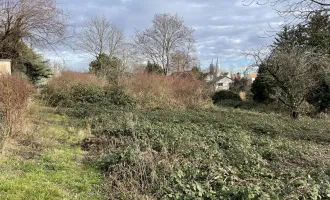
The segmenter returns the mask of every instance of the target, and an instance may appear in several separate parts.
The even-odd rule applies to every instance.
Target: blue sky
[[[208,66],[212,58],[219,57],[221,63],[222,69],[229,69],[233,67],[243,67],[249,64],[251,61],[245,58],[244,53],[248,51],[252,48],[255,48],[272,43],[272,37],[264,38],[261,37],[266,36],[265,31],[269,31],[278,28],[282,21],[273,9],[267,6],[260,6],[256,5],[244,6],[243,0],[92,0],[59,0],[60,7],[64,9],[70,16],[70,23],[78,33],[84,18],[99,15],[105,15],[107,19],[124,30],[127,38],[131,38],[135,30],[142,30],[151,26],[151,20],[156,13],[170,13],[177,14],[185,19],[186,24],[195,29],[196,44],[201,65],[204,68]],[[48,58],[63,61],[72,69],[79,70],[87,70],[91,58],[82,52],[73,50],[67,47],[62,47],[58,52],[58,56],[53,53],[47,53]]]

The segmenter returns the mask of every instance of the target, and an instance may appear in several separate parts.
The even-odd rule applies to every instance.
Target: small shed
[[[9,59],[0,59],[0,75],[11,75],[11,60]]]

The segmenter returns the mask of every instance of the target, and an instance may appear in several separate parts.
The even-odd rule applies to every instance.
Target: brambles
[[[288,116],[281,119],[273,114],[264,114],[236,109],[200,110],[189,110],[183,111],[158,109],[153,111],[149,110],[132,113],[118,111],[99,114],[92,122],[92,133],[100,140],[99,145],[89,148],[98,166],[107,174],[105,186],[110,199],[171,199],[180,198],[194,199],[198,198],[211,199],[280,199],[284,198],[325,197],[328,190],[329,176],[326,172],[329,166],[317,152],[327,151],[324,146],[317,143],[330,143],[327,138],[329,126],[326,121],[320,121],[304,118],[302,122],[292,121]]]

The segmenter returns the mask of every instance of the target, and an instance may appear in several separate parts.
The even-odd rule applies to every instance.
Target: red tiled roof
[[[257,73],[251,73],[250,76],[253,80],[254,79],[257,77]]]

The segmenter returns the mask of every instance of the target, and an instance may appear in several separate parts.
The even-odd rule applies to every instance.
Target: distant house
[[[246,68],[241,74],[240,72],[231,74],[232,73],[226,72],[221,72],[220,70],[220,66],[219,59],[217,59],[217,61],[215,65],[214,66],[213,58],[208,71],[209,72],[204,73],[204,79],[210,86],[214,91],[225,90],[229,90],[230,86],[230,84],[234,82],[235,80],[245,78],[252,81],[252,82],[256,79],[257,75],[257,73],[252,73],[250,72],[250,68]]]
[[[258,74],[256,73],[251,73],[250,76],[253,83],[257,77]]]
[[[0,59],[0,75],[11,75],[11,60],[9,59]]]
[[[229,73],[222,73],[220,70],[220,64],[218,58],[215,66],[213,63],[213,58],[211,63],[210,66],[209,72],[204,75],[205,76],[205,80],[210,86],[213,91],[225,90],[229,90],[230,85],[233,81]]]
[[[208,83],[212,88],[215,91],[225,90],[229,90],[230,86],[230,85],[233,81],[232,79],[227,76],[220,76],[216,77],[212,80],[209,82]]]

